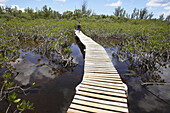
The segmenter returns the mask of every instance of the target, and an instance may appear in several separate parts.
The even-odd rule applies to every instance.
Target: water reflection
[[[141,57],[134,54],[132,54],[126,51],[122,51],[123,47],[123,43],[124,43],[122,39],[99,39],[95,38],[94,40],[103,45],[110,56],[112,55],[112,61],[116,68],[120,74],[123,80],[128,86],[128,101],[129,111],[132,113],[146,113],[144,112],[151,113],[168,113],[170,110],[170,75],[170,68],[169,59],[166,58],[168,57],[164,57],[160,56],[161,57],[146,56],[145,58],[141,58]],[[145,83],[145,85],[142,84]]]
[[[30,43],[29,47],[22,45],[21,49],[20,50],[21,54],[19,58],[14,62],[11,62],[11,64],[15,69],[16,72],[19,72],[19,74],[15,79],[23,85],[28,85],[26,84],[30,83],[30,78],[36,79],[49,78],[53,79],[59,75],[61,73],[63,73],[69,71],[73,71],[73,68],[78,64],[71,60],[73,59],[73,58],[66,53],[61,55],[61,52],[60,54],[56,51],[52,51],[48,50],[41,55],[42,51],[43,51],[42,48],[40,49],[35,48],[37,44],[28,42],[25,44]],[[70,59],[67,59],[65,57],[67,55],[67,57],[71,57]],[[60,56],[64,57],[64,61],[61,57],[60,59]],[[66,59],[67,60],[69,61],[67,63]],[[61,49],[60,51],[62,51]],[[22,48],[23,47],[25,48]],[[68,64],[69,63],[71,64]]]
[[[32,41],[28,42],[21,42],[20,45],[20,51],[21,52],[16,55],[15,56],[15,60],[14,60],[7,64],[16,71],[14,72],[19,72],[19,75],[15,77],[15,81],[22,85],[26,85],[35,81],[36,85],[28,91],[30,93],[26,96],[21,94],[18,95],[23,99],[28,100],[34,103],[35,109],[35,111],[26,111],[26,113],[36,112],[37,113],[65,113],[67,110],[72,100],[75,93],[75,87],[81,82],[83,73],[84,63],[83,57],[76,43],[69,44],[68,43],[67,48],[71,48],[73,52],[72,53],[66,52],[65,52],[64,48],[56,48],[55,50],[47,49],[43,46],[39,46],[42,44],[36,44],[36,43]],[[0,107],[0,112],[4,110],[6,110],[2,107]],[[72,41],[75,42],[74,38],[72,38]],[[1,103],[0,106],[2,106]]]
[[[85,48],[84,43],[83,45],[77,36],[76,35],[75,40],[82,54],[84,59],[85,59]]]

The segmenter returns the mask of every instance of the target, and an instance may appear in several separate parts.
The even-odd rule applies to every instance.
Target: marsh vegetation
[[[0,106],[3,105],[3,108],[0,107],[0,112],[26,112],[33,109],[37,112],[43,111],[58,112],[62,112],[66,111],[69,105],[60,105],[54,102],[52,102],[48,108],[49,100],[57,99],[53,97],[64,95],[62,99],[57,100],[63,104],[70,102],[75,92],[75,88],[81,80],[83,72],[83,58],[74,41],[74,31],[79,20],[82,25],[82,31],[89,36],[102,45],[108,50],[109,47],[112,58],[117,62],[115,65],[124,81],[129,86],[129,96],[135,95],[136,96],[139,92],[133,89],[129,80],[138,80],[132,84],[147,89],[140,92],[144,94],[150,92],[150,95],[154,95],[156,99],[150,100],[150,102],[161,101],[161,105],[165,108],[165,112],[168,111],[169,101],[170,100],[169,96],[165,96],[167,87],[159,86],[160,85],[167,85],[170,81],[169,75],[170,63],[170,16],[166,16],[165,20],[163,15],[160,15],[159,19],[152,19],[154,13],[149,13],[146,8],[140,10],[135,8],[132,14],[127,14],[123,8],[119,7],[115,9],[114,14],[110,16],[106,15],[97,15],[90,10],[87,10],[86,4],[84,3],[81,10],[76,8],[74,12],[66,11],[61,14],[45,6],[40,10],[35,11],[29,8],[25,9],[25,12],[7,7],[0,7]],[[141,106],[133,107],[134,100],[129,99],[130,112],[135,112],[139,107],[142,113],[143,111]],[[164,94],[160,96],[156,94],[156,89],[155,84],[164,89]],[[46,96],[50,96],[42,106],[35,105]],[[148,85],[153,85],[155,90],[148,90]],[[56,104],[57,108],[56,111],[50,108],[56,106],[52,104]],[[126,66],[126,70],[122,70],[121,65]],[[60,91],[53,92],[54,89]],[[158,109],[153,107],[153,111]],[[46,88],[51,90],[42,90]],[[41,98],[37,98],[39,94]],[[65,99],[65,97],[69,97],[69,99]],[[148,107],[146,111],[150,110]],[[142,96],[141,98],[147,98]]]

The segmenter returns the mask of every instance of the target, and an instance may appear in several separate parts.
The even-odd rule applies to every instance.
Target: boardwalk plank
[[[99,84],[110,86],[114,86],[123,87],[124,88],[122,81],[121,83],[113,82],[115,83],[111,83],[100,81],[98,81],[85,79],[82,81],[87,82]]]
[[[79,91],[86,91],[96,93],[108,95],[113,96],[119,97],[126,98],[126,95],[119,93],[106,91],[92,88],[81,87],[80,86]]]
[[[109,80],[102,79],[92,78],[86,78],[85,80],[97,81],[100,82],[113,83],[118,84],[122,84],[122,81],[117,81],[113,79]]]
[[[71,107],[67,113],[90,113],[87,111],[83,111],[76,109],[71,109]]]
[[[101,87],[106,88],[116,89],[120,90],[124,90],[125,92],[125,88],[123,87],[115,86],[107,85],[96,83],[94,83],[83,81],[82,84],[88,85]]]
[[[78,100],[78,99],[75,99],[73,103],[77,104],[76,103],[81,103],[82,105],[86,105],[86,106],[92,106],[92,107],[96,107],[101,109],[107,109],[107,110],[110,110],[110,112],[129,112],[127,111],[127,108],[124,108],[124,107],[117,107],[117,106],[113,106],[114,105],[110,106],[110,105],[101,104],[101,103],[89,102],[89,101],[85,101],[85,100]],[[108,112],[109,112],[109,111]]]
[[[111,96],[103,95],[104,94],[100,95],[102,94],[97,94],[83,91],[78,91],[76,94],[83,96],[91,97],[96,98],[98,98],[102,100],[108,100],[118,102],[126,103],[127,101],[127,99],[118,97]]]
[[[111,60],[104,48],[89,37],[85,36],[81,31],[80,33],[76,32],[76,34],[80,40],[84,45],[86,47],[85,52],[86,52],[85,57],[84,74],[82,82],[78,86],[78,90],[75,95],[71,105],[69,109],[68,108],[68,113],[75,113],[86,112],[97,113],[124,112],[128,112],[127,99],[127,97],[125,93],[126,89],[120,77]]]
[[[85,85],[81,84],[80,87],[81,89],[81,87],[85,88],[83,87],[88,88],[99,90],[110,92],[124,94],[125,96],[125,91],[116,89],[109,88],[105,88],[97,86]]]

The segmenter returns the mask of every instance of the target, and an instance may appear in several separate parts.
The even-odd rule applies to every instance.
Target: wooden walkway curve
[[[94,113],[106,113],[121,112],[126,113],[128,112],[127,99],[125,92],[127,90],[125,85],[123,83],[117,71],[113,65],[107,53],[103,47],[94,41],[89,37],[88,37],[81,32],[79,34],[76,30],[76,34],[80,40],[85,46],[86,47],[85,52],[85,61],[84,74],[83,79],[80,85],[77,86],[78,91],[77,91],[71,104],[67,112],[68,113],[89,113],[87,112]]]

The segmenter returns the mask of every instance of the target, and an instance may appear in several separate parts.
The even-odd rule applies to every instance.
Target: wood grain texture
[[[107,53],[103,47],[94,41],[89,37],[88,37],[81,32],[80,33],[76,32],[75,33],[80,40],[84,45],[86,47],[85,52],[85,53],[84,76],[82,81],[77,87],[78,90],[67,112],[68,113],[84,113],[88,112],[95,113],[110,113],[119,112],[128,113],[128,109],[126,91],[127,90],[125,85],[122,81],[119,75]]]

